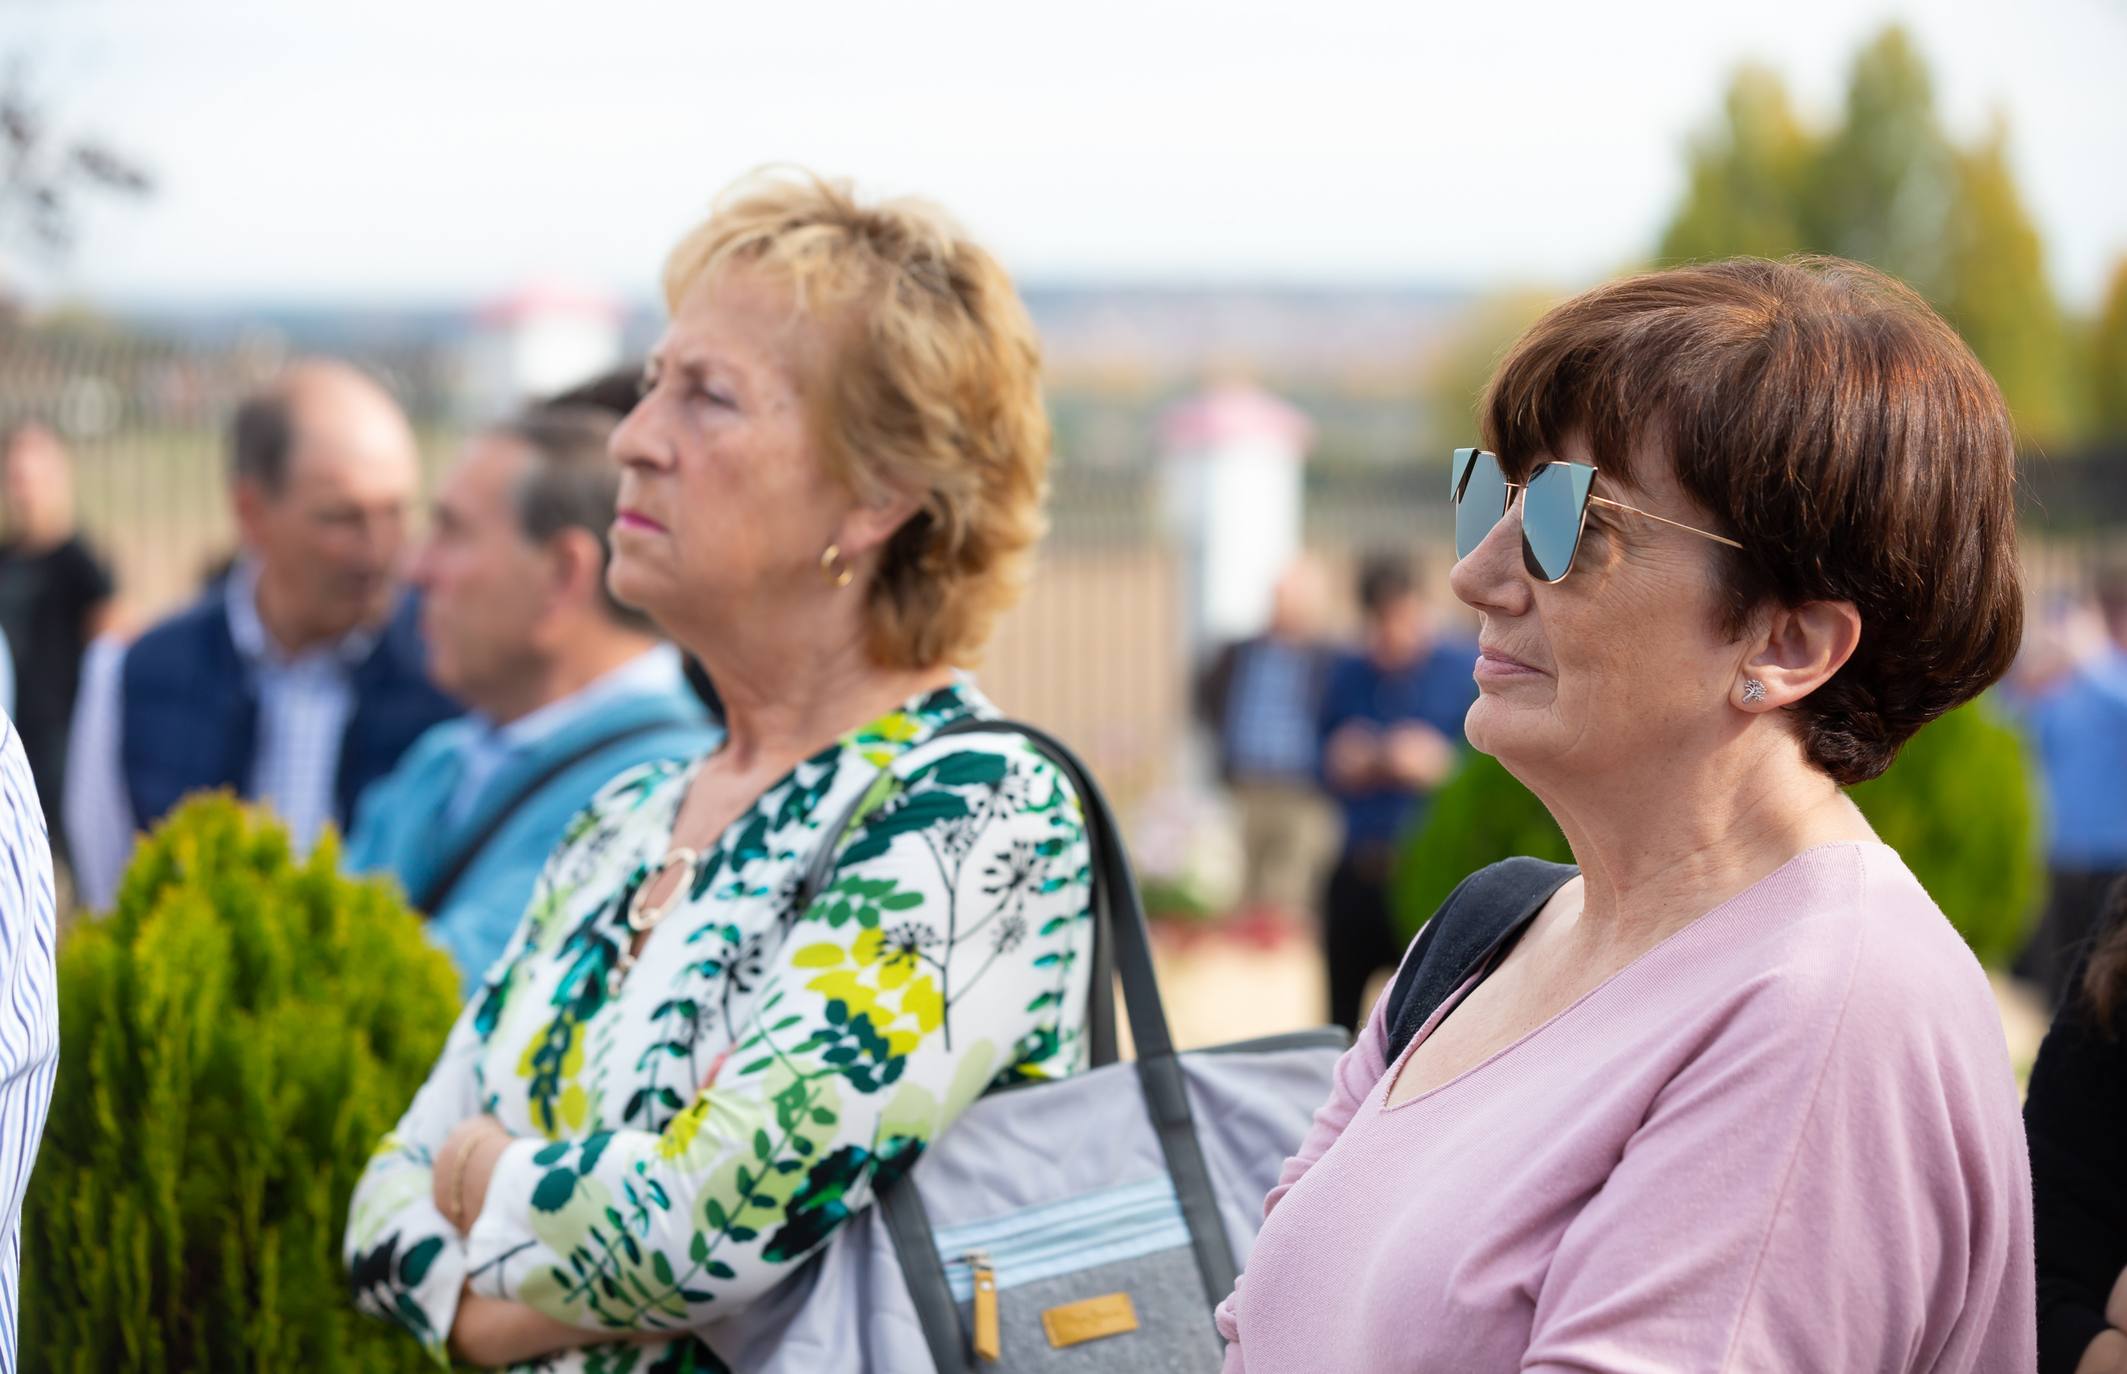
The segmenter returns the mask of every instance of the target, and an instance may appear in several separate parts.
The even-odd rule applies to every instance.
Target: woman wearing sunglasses
[[[1456,454],[1451,473],[1459,555],[1451,586],[1482,618],[1468,735],[1540,796],[1571,842],[1575,869],[1517,861],[1474,875],[1442,910],[1339,1069],[1331,1097],[1273,1193],[1242,1284],[1218,1313],[1231,1371],[2021,1371],[2036,1367],[2030,1184],[2012,1072],[1985,976],[1933,902],[1841,790],[1882,772],[1911,734],[2000,677],[2021,631],[2010,421],[1995,385],[1951,329],[1906,288],[1852,263],[1735,261],[1645,275],[1587,292],[1541,319],[1502,362],[1481,407],[1486,448]],[[1473,945],[1418,1023],[1398,1022],[1414,987],[1458,944]]]

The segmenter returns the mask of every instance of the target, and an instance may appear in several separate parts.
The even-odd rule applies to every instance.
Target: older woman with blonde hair
[[[619,776],[575,820],[540,880],[521,927],[454,1029],[427,1084],[374,1156],[352,1206],[346,1250],[360,1302],[404,1326],[439,1358],[552,1368],[720,1369],[714,1328],[774,1290],[989,1085],[1074,1072],[1083,1062],[1091,895],[1079,802],[1057,770],[1015,735],[939,732],[994,710],[961,672],[1022,586],[1042,524],[1048,440],[1033,329],[1003,269],[933,208],[906,202],[864,205],[840,184],[778,174],[742,181],[671,254],[663,281],[671,320],[612,451],[623,468],[610,586],[702,659],[724,700],[729,738],[708,757]],[[797,890],[822,846],[836,855],[819,892]]]

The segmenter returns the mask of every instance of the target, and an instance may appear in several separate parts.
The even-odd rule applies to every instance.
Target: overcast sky
[[[2014,161],[2046,237],[2053,277],[2073,304],[2088,308],[2127,242],[2127,0],[1883,4],[1880,0],[1568,4],[1218,0],[1214,3],[840,0],[607,0],[563,6],[492,0],[206,3],[184,0],[0,0],[0,53],[26,53],[68,125],[105,136],[149,164],[162,184],[153,202],[99,211],[76,261],[42,288],[107,300],[477,300],[539,278],[649,296],[662,251],[729,177],[757,163],[786,159],[944,201],[1027,279],[1386,281],[1467,285],[1582,282],[1647,251],[1680,186],[1684,140],[1710,118],[1733,65],[1753,58],[1781,71],[1807,114],[1833,117],[1854,49],[1891,17],[1909,22],[1933,68],[1952,132],[1969,137],[1999,109],[2010,120]]]

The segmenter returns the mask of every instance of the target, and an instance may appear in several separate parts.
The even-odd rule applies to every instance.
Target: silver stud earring
[[[1763,701],[1766,696],[1766,687],[1760,680],[1753,678],[1747,678],[1743,685],[1742,700],[1744,704],[1755,704]]]

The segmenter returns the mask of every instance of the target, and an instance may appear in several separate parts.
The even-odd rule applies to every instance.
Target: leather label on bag
[[[1061,1349],[1094,1340],[1137,1330],[1139,1325],[1133,1303],[1127,1293],[1117,1292],[1047,1309],[1042,1312],[1042,1323],[1052,1348]]]

